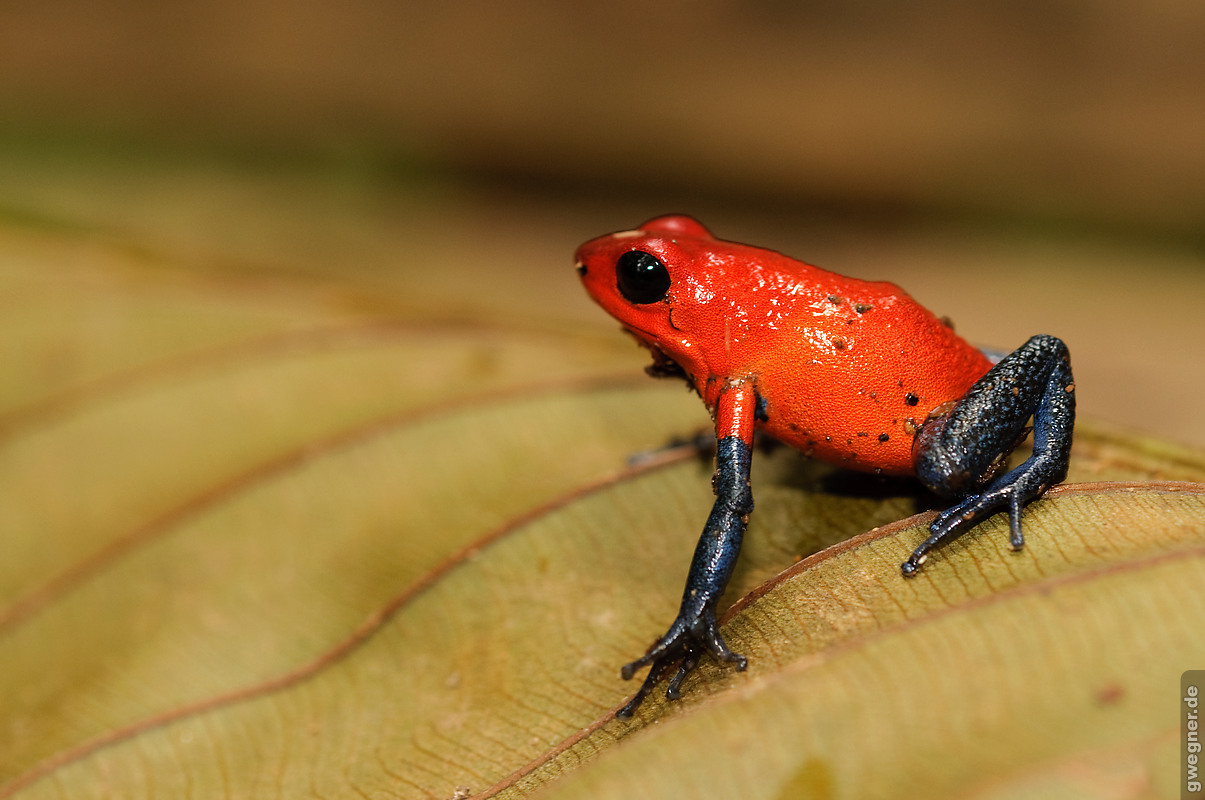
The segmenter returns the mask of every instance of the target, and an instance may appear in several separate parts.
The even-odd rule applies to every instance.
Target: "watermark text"
[[[1182,771],[1181,794],[1182,798],[1194,798],[1205,797],[1202,793],[1201,756],[1201,688],[1205,683],[1205,670],[1193,670],[1182,673],[1181,683],[1181,709]]]

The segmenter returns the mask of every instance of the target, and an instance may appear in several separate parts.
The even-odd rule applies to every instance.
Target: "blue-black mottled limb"
[[[985,518],[1005,508],[1009,511],[1010,543],[1014,551],[1022,548],[1021,509],[1067,475],[1075,416],[1075,391],[1068,350],[1059,338],[1038,334],[993,366],[952,409],[927,421],[918,434],[913,448],[917,476],[935,493],[960,499],[930,524],[930,535],[901,566],[904,576],[914,576],[929,552],[979,524]],[[1025,437],[1026,423],[1033,416],[1034,452],[1025,462],[997,478],[1010,452]]]
[[[678,668],[667,687],[666,696],[672,700],[678,698],[682,682],[698,664],[703,653],[709,653],[743,671],[747,665],[746,659],[728,648],[720,634],[716,614],[716,606],[728,583],[737,560],[748,518],[754,507],[749,482],[752,447],[737,436],[726,436],[717,441],[716,468],[713,481],[716,500],[695,550],[678,616],[664,635],[639,659],[624,666],[620,674],[627,681],[642,667],[652,665],[638,693],[616,715],[622,718],[630,718],[643,700],[670,670]]]

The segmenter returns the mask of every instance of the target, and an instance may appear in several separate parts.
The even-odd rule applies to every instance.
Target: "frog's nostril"
[[[580,262],[575,265],[577,271],[579,275],[584,277],[587,273],[587,266],[583,263]]]

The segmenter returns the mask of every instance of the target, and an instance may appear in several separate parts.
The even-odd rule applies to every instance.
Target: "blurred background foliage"
[[[552,184],[585,200],[600,190],[715,196],[767,203],[1052,220],[1191,236],[1200,243],[1205,194],[1205,12],[1198,3],[1169,0],[1140,5],[1106,0],[971,4],[941,0],[904,4],[867,0],[846,3],[767,0],[643,3],[614,1],[583,6],[533,0],[446,3],[348,2],[91,3],[8,4],[0,33],[4,64],[0,88],[9,124],[96,126],[126,134],[308,153],[367,153],[391,163],[523,184]]]

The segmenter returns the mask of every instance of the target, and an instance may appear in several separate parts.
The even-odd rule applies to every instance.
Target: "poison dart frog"
[[[930,553],[999,511],[1008,511],[1011,548],[1022,548],[1021,508],[1066,477],[1075,415],[1074,385],[1067,348],[1059,338],[1037,334],[1010,354],[995,359],[975,348],[894,284],[846,278],[773,251],[717,239],[694,218],[675,215],[655,218],[637,228],[596,238],[578,248],[575,264],[588,293],[652,354],[651,376],[679,376],[698,392],[715,422],[714,504],[695,550],[678,616],[644,656],[621,668],[625,680],[647,665],[651,668],[638,693],[617,714],[626,719],[671,669],[666,698],[677,699],[684,679],[707,653],[744,671],[748,661],[727,646],[718,628],[716,606],[732,574],[753,503],[749,480],[755,429],[815,457],[854,470],[890,475],[913,475],[932,491],[954,502],[929,525],[929,535],[900,566],[905,577],[915,575]],[[1032,416],[1033,456],[1006,472],[1006,456],[1026,437]]]

